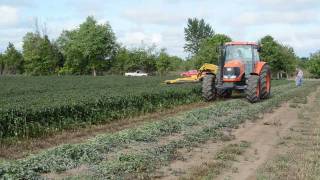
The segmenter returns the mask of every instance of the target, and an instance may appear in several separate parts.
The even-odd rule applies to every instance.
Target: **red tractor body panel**
[[[266,62],[262,61],[258,62],[256,62],[255,67],[253,74],[255,74],[260,75],[263,68],[265,64],[268,64]]]
[[[224,68],[233,68],[238,67],[240,68],[240,72],[239,76],[238,76],[235,78],[223,78],[223,81],[226,82],[236,82],[241,81],[243,74],[244,76],[245,69],[245,65],[239,60],[230,60],[232,61],[227,61],[229,62],[225,63]]]
[[[229,42],[224,44],[227,46],[230,45],[248,45],[259,46],[257,43],[253,42]]]

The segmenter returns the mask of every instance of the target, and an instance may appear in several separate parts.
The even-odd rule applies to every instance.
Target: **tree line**
[[[183,63],[182,59],[176,56],[172,56],[167,53],[165,49],[158,50],[155,46],[148,47],[142,46],[138,48],[130,49],[117,43],[116,38],[111,26],[107,23],[103,24],[98,24],[94,17],[89,16],[78,28],[68,31],[63,31],[59,37],[55,40],[50,40],[46,34],[42,35],[37,29],[35,32],[28,32],[23,38],[23,43],[22,52],[19,52],[11,42],[4,53],[0,55],[1,75],[6,74],[17,74],[40,75],[49,75],[58,74],[65,75],[69,74],[80,75],[92,74],[95,76],[107,72],[120,74],[128,71],[143,70],[150,73],[155,72],[162,74],[177,69]]]
[[[0,74],[52,75],[57,74],[65,75],[69,74],[78,75],[82,75],[91,74],[95,76],[105,73],[121,74],[128,71],[143,70],[150,73],[155,72],[161,74],[171,71],[194,69],[200,68],[202,64],[207,63],[218,64],[219,52],[217,50],[221,44],[232,41],[231,37],[224,34],[219,34],[215,33],[211,25],[207,23],[202,19],[192,18],[188,19],[184,32],[186,42],[184,48],[190,55],[184,60],[179,57],[169,55],[164,48],[160,50],[154,46],[142,46],[138,48],[129,49],[118,43],[115,35],[109,23],[98,24],[94,17],[90,16],[75,29],[67,31],[63,31],[59,37],[54,40],[50,40],[46,34],[42,34],[37,30],[34,32],[28,32],[23,38],[23,43],[22,52],[18,51],[11,42],[4,53],[0,53]],[[269,63],[275,75],[281,78],[282,74],[293,74],[297,66],[308,70],[316,76],[320,76],[320,51],[313,54],[308,58],[300,59],[295,53],[292,47],[282,44],[269,35],[257,40],[262,47],[261,58]]]
[[[189,67],[193,67],[198,68],[205,63],[209,63],[218,64],[219,54],[217,50],[223,43],[233,41],[229,36],[222,34],[215,34],[213,28],[202,19],[201,20],[194,18],[188,20],[188,24],[185,30],[185,36],[186,44],[184,48],[190,55],[187,61]],[[320,77],[320,51],[317,53],[311,55],[310,60],[307,58],[299,58],[295,53],[293,48],[287,45],[285,45],[279,42],[270,35],[267,35],[258,40],[258,44],[262,47],[260,54],[262,60],[268,62],[271,67],[273,74],[278,78],[283,78],[283,75],[294,75],[295,70],[297,67],[307,70],[316,76]]]

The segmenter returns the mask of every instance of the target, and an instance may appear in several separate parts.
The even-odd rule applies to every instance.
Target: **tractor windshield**
[[[253,52],[253,46],[249,45],[230,45],[225,47],[225,62],[227,62],[233,60],[238,60],[242,61],[245,65],[245,74],[248,75],[253,71],[253,60],[256,61],[259,59],[258,56],[258,53],[255,53],[257,51],[256,48]]]
[[[252,46],[250,45],[230,45],[226,47],[226,57],[225,61],[227,62],[231,60],[241,60],[245,62],[243,63],[251,63],[252,61]]]

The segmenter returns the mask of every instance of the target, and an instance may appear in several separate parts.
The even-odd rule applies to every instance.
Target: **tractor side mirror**
[[[215,48],[216,53],[218,53],[218,55],[221,51],[222,50],[224,49],[224,46],[222,42],[220,45],[216,46],[216,50]]]
[[[262,51],[262,47],[260,46],[259,45],[257,50],[260,54]]]
[[[215,49],[215,52],[218,53],[220,52],[221,46],[217,46]]]

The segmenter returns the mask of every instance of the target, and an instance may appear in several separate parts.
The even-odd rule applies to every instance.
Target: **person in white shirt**
[[[296,71],[296,80],[295,78],[296,82],[296,86],[301,86],[303,81],[303,71],[302,70],[297,68]]]

